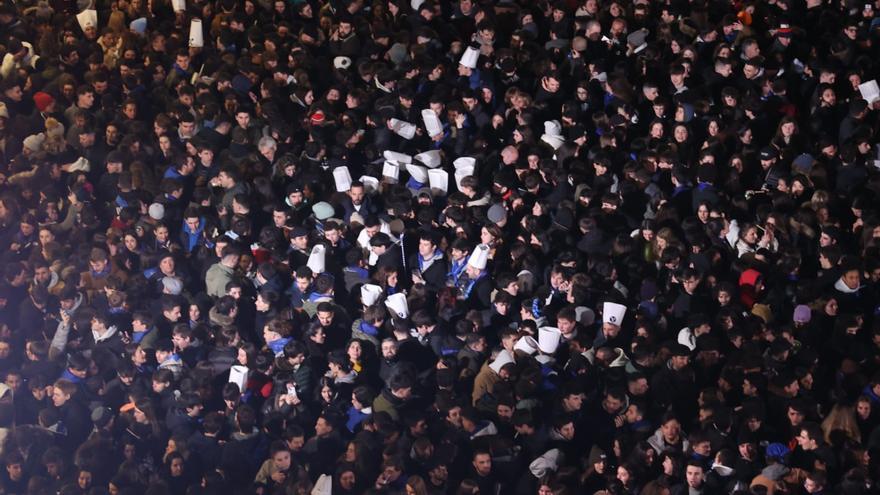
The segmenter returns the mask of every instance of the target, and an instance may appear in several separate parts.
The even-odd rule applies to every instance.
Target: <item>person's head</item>
[[[472,456],[472,466],[477,474],[484,477],[490,475],[492,470],[492,462],[491,455],[487,450],[477,449]]]
[[[806,492],[810,494],[822,492],[827,484],[827,477],[824,471],[819,470],[815,470],[808,475],[804,482],[804,488]]]
[[[705,477],[705,469],[699,460],[690,460],[686,466],[685,473],[686,482],[689,487],[695,489],[699,489],[702,487]]]
[[[676,443],[680,440],[681,428],[681,424],[675,415],[668,413],[662,418],[660,429],[665,441],[669,443]]]
[[[68,380],[61,379],[56,381],[53,387],[52,398],[53,405],[60,408],[73,398],[76,393],[76,384]]]
[[[798,444],[804,451],[815,450],[823,445],[823,433],[821,427],[817,424],[808,422],[801,425],[799,433],[797,437]]]

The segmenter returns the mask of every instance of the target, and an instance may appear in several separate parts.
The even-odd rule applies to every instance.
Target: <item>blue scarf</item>
[[[322,298],[326,298],[330,297],[332,300],[332,296],[330,296],[326,294],[320,294],[316,292],[313,292],[308,295],[308,301],[313,302],[315,302]]]
[[[284,338],[280,338],[276,340],[267,343],[267,347],[277,356],[283,355],[285,345],[292,339],[289,336]]]
[[[421,189],[424,187],[424,183],[419,182],[414,179],[411,176],[406,185],[406,187],[410,189],[417,190]]]
[[[480,275],[474,279],[468,282],[467,286],[464,291],[463,294],[464,299],[468,299],[473,289],[477,282],[486,276],[486,271],[481,271]]]
[[[451,269],[447,276],[453,279],[455,285],[458,285],[459,279],[465,270],[467,264],[466,259],[464,259],[458,264],[453,260],[451,264]]]
[[[132,339],[134,343],[138,344],[143,340],[146,335],[150,333],[153,329],[151,328],[143,332],[138,332],[136,331],[132,332]]]
[[[362,321],[359,326],[359,329],[364,333],[368,335],[373,337],[377,337],[379,333],[378,328],[364,321]]]

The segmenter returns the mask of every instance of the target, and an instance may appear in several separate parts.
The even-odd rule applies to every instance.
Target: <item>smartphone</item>
[[[291,384],[287,384],[287,394],[292,396],[297,398],[297,394],[296,390],[295,385]]]

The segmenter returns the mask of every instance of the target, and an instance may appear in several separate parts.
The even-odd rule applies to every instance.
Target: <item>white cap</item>
[[[436,191],[441,195],[446,195],[448,191],[449,174],[445,170],[439,169],[428,170],[429,185],[432,191]]]
[[[317,244],[312,249],[307,262],[307,267],[311,269],[313,273],[318,274],[325,272],[325,258],[326,250],[325,246],[321,244]]]
[[[396,293],[386,298],[385,303],[386,307],[392,311],[398,318],[404,319],[409,317],[409,310],[406,296],[402,293]]]
[[[400,166],[395,162],[389,161],[385,161],[383,166],[382,175],[394,181],[398,181],[399,177]]]
[[[489,250],[489,246],[485,244],[478,244],[475,248],[470,257],[468,261],[468,265],[481,270],[485,269],[488,261]]]
[[[364,186],[365,192],[372,193],[378,191],[379,187],[379,181],[376,177],[368,176],[364,175],[359,178],[359,180]]]
[[[417,165],[410,164],[405,166],[407,171],[415,181],[424,184],[428,182],[428,170],[424,167]]]
[[[415,155],[414,159],[420,162],[429,168],[436,168],[440,166],[442,162],[442,156],[440,150],[432,150],[424,152]]]
[[[443,128],[442,123],[436,113],[430,109],[424,109],[421,113],[422,118],[429,136],[430,137],[436,136],[443,133]]]
[[[521,351],[529,355],[532,355],[537,352],[538,348],[538,344],[533,337],[529,336],[523,336],[518,340],[514,346],[514,350]]]
[[[309,495],[332,495],[332,477],[326,474],[322,474],[317,480],[314,485]]]
[[[186,0],[172,0],[172,5],[174,13],[175,12],[186,11]]]
[[[336,56],[333,61],[335,69],[340,69],[344,70],[349,68],[351,66],[352,62],[350,58],[345,56]]]
[[[411,7],[414,12],[418,12],[418,10],[425,1],[426,0],[411,0]]]
[[[473,175],[474,170],[473,166],[462,166],[457,168],[454,175],[455,180],[457,188],[461,191],[462,190],[461,181],[464,178]]]
[[[394,118],[393,117],[390,121],[392,131],[405,139],[410,140],[415,136],[416,132],[416,127],[414,124]],[[392,151],[387,151],[384,153],[397,153]]]
[[[371,306],[377,302],[381,295],[383,291],[382,287],[377,285],[371,284],[365,284],[361,286],[361,298],[363,306]]]
[[[500,370],[506,365],[510,363],[514,363],[515,361],[514,357],[512,356],[510,352],[505,349],[500,351],[495,359],[489,366],[496,374],[500,373]]]
[[[622,324],[627,309],[626,306],[617,303],[609,302],[605,302],[603,305],[603,323],[607,323],[619,326]]]
[[[151,218],[155,220],[163,220],[165,213],[165,209],[163,204],[153,202],[148,208],[148,213]]]
[[[394,161],[399,163],[406,164],[412,163],[413,159],[411,155],[389,150],[384,150],[383,155],[384,159],[390,161]]]
[[[234,383],[238,385],[240,391],[245,390],[245,386],[247,381],[249,370],[246,366],[239,365],[235,365],[230,368],[228,383]]]
[[[552,354],[556,352],[561,338],[561,332],[558,328],[552,327],[541,327],[539,330],[538,346],[541,351],[547,354]]]
[[[472,157],[460,157],[453,161],[453,165],[456,170],[461,168],[470,167],[470,170],[473,171],[475,167],[476,163],[476,159]]]
[[[192,19],[190,24],[189,43],[189,47],[204,47],[204,38],[202,22],[200,19]]]
[[[349,170],[347,166],[341,166],[333,169],[333,174],[335,182],[337,192],[345,192],[351,189],[352,179]]]
[[[552,136],[562,136],[562,127],[559,121],[556,120],[544,121],[544,134]]]
[[[564,138],[558,136],[545,134],[541,136],[541,141],[551,146],[554,150],[558,150],[564,143]]]
[[[88,9],[83,11],[76,15],[76,18],[80,26],[83,31],[90,27],[97,29],[98,26],[97,21],[97,11],[93,9]]]
[[[477,66],[478,59],[480,54],[479,50],[473,47],[468,46],[460,59],[459,64],[466,67],[474,70]]]

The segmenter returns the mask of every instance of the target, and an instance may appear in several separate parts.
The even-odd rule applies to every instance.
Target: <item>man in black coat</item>
[[[419,236],[418,252],[409,257],[408,266],[413,269],[413,283],[423,283],[432,291],[436,292],[445,286],[448,269],[446,260],[442,250],[438,249],[436,237],[432,232],[422,232]]]

